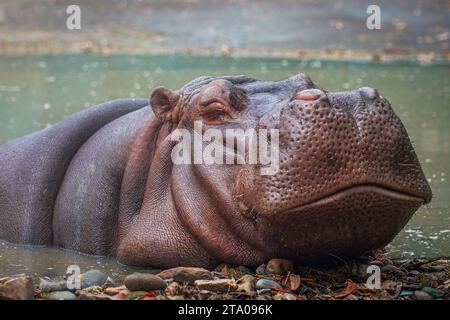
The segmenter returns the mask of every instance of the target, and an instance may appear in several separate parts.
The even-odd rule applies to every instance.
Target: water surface
[[[116,98],[133,97],[148,97],[155,85],[164,85],[174,90],[197,76],[204,75],[244,74],[261,79],[279,80],[303,71],[323,87],[330,90],[346,90],[363,86],[376,87],[388,99],[408,130],[434,194],[432,203],[420,209],[388,248],[393,256],[420,256],[427,257],[450,256],[450,102],[450,64],[421,65],[407,62],[386,64],[290,59],[211,57],[200,57],[181,55],[159,56],[140,56],[51,55],[44,56],[0,57],[0,143],[49,126],[74,112],[95,104]],[[113,273],[122,274],[130,270],[116,263],[114,259],[94,258],[54,249],[13,246],[0,242],[0,274],[12,274],[24,272],[45,272],[49,267],[61,272],[70,264],[78,264],[86,268],[97,266]]]

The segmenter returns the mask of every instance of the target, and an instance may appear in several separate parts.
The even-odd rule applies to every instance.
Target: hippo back
[[[52,227],[53,212],[59,189],[62,183],[68,167],[77,152],[90,137],[107,124],[129,113],[149,105],[148,100],[142,99],[118,99],[98,105],[72,115],[51,127],[29,135],[13,140],[0,146],[0,238],[14,243],[51,244],[53,239]]]

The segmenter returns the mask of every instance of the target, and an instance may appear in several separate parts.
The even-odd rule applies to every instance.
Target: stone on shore
[[[69,291],[53,291],[55,292],[51,292],[46,296],[47,300],[77,300],[77,296],[73,293]]]
[[[125,278],[124,283],[127,289],[131,291],[144,291],[163,290],[167,287],[167,283],[160,277],[152,274],[144,273],[136,273],[129,275]]]
[[[34,287],[32,279],[29,277],[21,277],[17,278],[10,279],[0,284],[0,299],[26,300],[30,300],[34,299]]]
[[[81,287],[82,289],[94,286],[100,286],[104,285],[107,281],[108,280],[108,276],[101,271],[100,270],[92,269],[94,270],[90,270],[85,273],[81,275]]]
[[[59,281],[54,281],[42,280],[39,285],[39,288],[41,291],[46,293],[56,291],[66,291],[68,290],[67,286],[67,282],[63,280]]]
[[[172,279],[177,282],[181,283],[185,283],[193,284],[197,280],[212,280],[213,278],[211,272],[207,270],[202,268],[192,267],[177,267],[175,268],[167,269],[157,274],[160,278],[165,279]]]
[[[258,290],[267,289],[271,289],[274,287],[278,288],[282,288],[282,286],[277,282],[273,280],[267,279],[261,279],[256,282],[256,289]]]
[[[419,290],[418,290],[414,292],[414,295],[417,300],[433,300],[433,297],[429,294],[423,291]]]
[[[216,279],[214,280],[196,280],[195,283],[196,287],[200,290],[204,290],[220,292],[224,292],[233,291],[237,289],[238,287],[235,280],[233,279]]]
[[[267,263],[266,270],[267,272],[278,275],[282,275],[287,274],[291,272],[294,272],[294,265],[292,261],[287,259],[272,259]]]

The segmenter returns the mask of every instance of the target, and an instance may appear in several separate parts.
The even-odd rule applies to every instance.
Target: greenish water
[[[70,114],[92,105],[116,98],[133,97],[148,97],[153,87],[162,84],[174,90],[193,78],[203,75],[244,74],[261,79],[279,80],[300,72],[306,73],[324,88],[331,90],[346,90],[363,86],[377,87],[383,95],[389,99],[396,113],[400,116],[410,135],[434,193],[434,198],[431,204],[420,209],[406,227],[389,247],[394,256],[423,256],[427,257],[450,256],[450,64],[422,65],[412,63],[378,64],[354,62],[284,59],[269,59],[214,57],[197,57],[180,55],[162,56],[132,56],[58,55],[45,56],[0,57],[0,143],[49,126]],[[6,245],[0,245],[0,274],[36,270],[40,272],[52,264],[60,267],[81,262],[88,267],[99,263],[120,274],[126,270],[112,260],[93,258],[64,253],[59,250],[40,248],[45,254],[29,256],[37,250]],[[11,258],[14,254],[21,259],[15,266]]]

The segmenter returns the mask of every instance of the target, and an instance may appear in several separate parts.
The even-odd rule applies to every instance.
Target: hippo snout
[[[257,219],[259,227],[272,242],[279,242],[277,249],[292,257],[314,258],[327,252],[344,256],[357,254],[386,245],[403,227],[418,208],[431,200],[431,192],[405,128],[387,100],[374,88],[363,87],[347,92],[330,92],[316,88],[300,88],[280,111],[279,123],[273,125],[280,129],[280,170],[273,176],[256,177],[251,194],[246,194],[246,204],[259,214]]]

